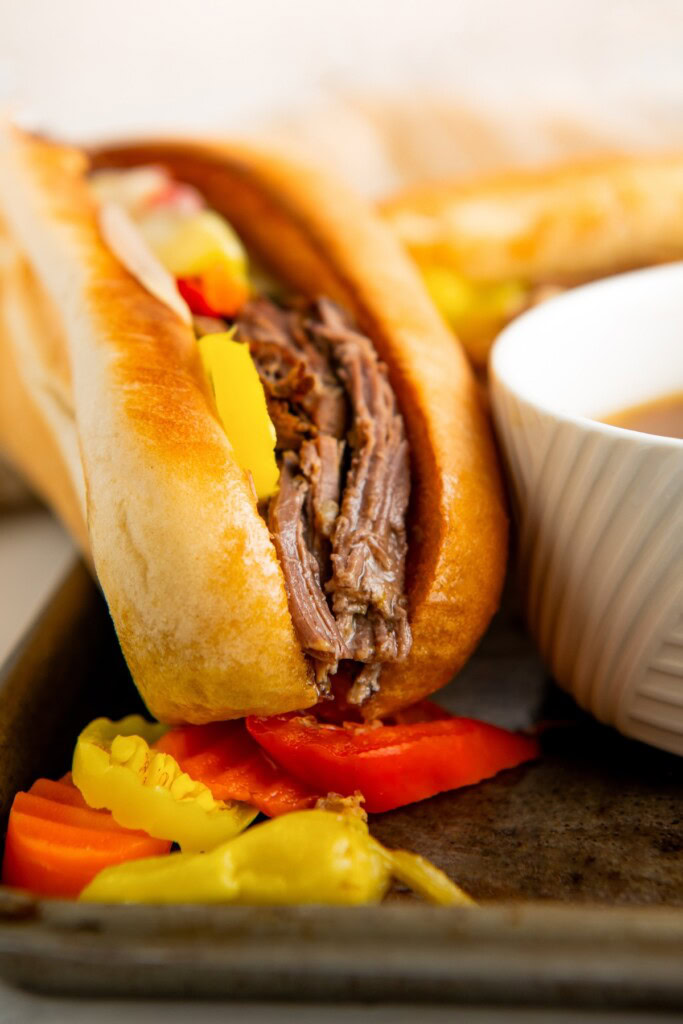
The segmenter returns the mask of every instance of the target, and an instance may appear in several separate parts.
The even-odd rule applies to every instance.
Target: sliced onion
[[[147,244],[134,222],[122,206],[113,202],[104,202],[100,207],[98,213],[99,228],[103,239],[111,251],[126,269],[144,288],[172,310],[188,325],[192,325],[192,317],[189,308],[177,289],[174,278],[163,266]]]
[[[90,186],[101,204],[115,202],[123,206],[132,213],[145,208],[158,196],[167,191],[172,179],[164,168],[152,165],[126,170],[99,170],[92,173],[89,178]]]

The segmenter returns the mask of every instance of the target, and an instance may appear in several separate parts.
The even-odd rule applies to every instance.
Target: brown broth
[[[683,392],[679,392],[649,402],[622,410],[603,418],[602,422],[611,425],[655,435],[678,438],[683,439]]]

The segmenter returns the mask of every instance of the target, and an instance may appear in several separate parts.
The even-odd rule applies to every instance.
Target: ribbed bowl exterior
[[[683,755],[683,461],[680,447],[661,447],[639,434],[610,430],[542,410],[520,398],[495,377],[492,381],[493,411],[509,475],[519,532],[519,570],[528,621],[544,660],[559,683],[589,712],[628,735]]]

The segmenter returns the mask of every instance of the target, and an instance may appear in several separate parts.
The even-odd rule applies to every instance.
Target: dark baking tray
[[[586,718],[547,680],[514,610],[500,614],[468,668],[441,696],[450,709],[518,729],[544,721],[544,758],[479,785],[373,818],[372,831],[388,845],[406,846],[430,857],[484,903],[476,908],[432,909],[397,891],[379,908],[101,907],[38,899],[0,887],[0,976],[24,987],[54,993],[315,999],[433,1000],[556,1005],[683,1007],[683,760],[624,739]],[[140,707],[102,600],[84,568],[77,564],[0,674],[0,809],[5,821],[14,793],[40,775],[57,776],[67,769],[76,731],[97,713],[118,716]]]

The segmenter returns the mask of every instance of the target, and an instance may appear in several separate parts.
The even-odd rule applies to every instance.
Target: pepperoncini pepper
[[[450,905],[472,902],[442,872],[417,856],[387,850],[370,836],[365,820],[352,810],[335,811],[320,808],[287,814],[255,827],[206,854],[173,854],[115,866],[102,871],[81,894],[81,899],[91,902],[192,903],[275,904],[363,904],[380,902],[394,874],[433,902]]]
[[[246,252],[239,238],[225,218],[212,209],[203,209],[187,212],[172,205],[159,204],[140,218],[141,230],[165,267],[175,276],[183,278],[202,275],[207,269],[220,265],[225,267],[237,281],[247,282],[248,260]]]
[[[234,340],[231,332],[204,335],[197,341],[203,364],[212,386],[220,419],[233,448],[236,459],[241,466],[251,472],[258,498],[262,500],[269,498],[277,489],[279,473],[275,455],[276,432],[268,413],[264,390],[247,345]]]
[[[499,281],[481,282],[468,279],[449,267],[437,264],[428,264],[422,267],[422,274],[429,293],[444,317],[464,342],[470,347],[478,342],[486,343],[482,351],[485,355],[491,341],[507,322],[522,311],[528,299],[529,288],[524,282],[513,279]]]
[[[137,715],[131,715],[116,723],[102,717],[93,721],[79,736],[74,754],[72,772],[74,782],[91,808],[109,810],[118,824],[131,829],[141,829],[153,837],[177,842],[184,851],[212,850],[245,829],[257,815],[258,810],[242,803],[217,801],[205,785],[190,778],[170,755],[150,749],[150,744],[158,740],[165,730],[164,725],[152,724]]]

